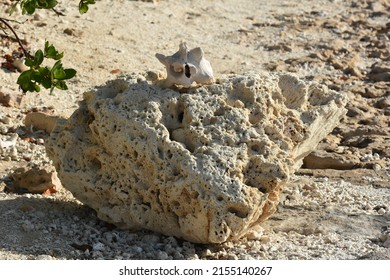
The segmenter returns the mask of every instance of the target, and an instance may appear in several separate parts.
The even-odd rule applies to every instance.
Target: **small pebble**
[[[211,256],[212,256],[212,253],[210,249],[206,249],[204,253],[203,254],[204,257]]]
[[[390,240],[390,235],[388,234],[382,234],[379,238],[380,241],[382,242],[386,242],[386,240]]]
[[[378,171],[382,169],[381,165],[380,165],[376,163],[373,165],[373,170]]]
[[[232,253],[228,254],[228,255],[227,259],[230,260],[238,260],[238,256],[235,254]]]
[[[33,19],[39,21],[37,20],[42,20],[43,18],[41,14],[39,13],[35,13],[33,17]]]
[[[100,251],[104,250],[105,246],[103,243],[99,242],[98,242],[96,243],[92,246],[92,247],[94,251]]]
[[[49,255],[38,255],[36,259],[39,260],[52,260],[53,258]]]
[[[101,260],[103,259],[103,255],[101,251],[92,251],[92,256],[94,259]]]
[[[105,239],[109,242],[112,242],[113,240],[113,234],[110,232],[105,232],[104,235]]]
[[[4,117],[0,119],[0,123],[1,122],[5,124],[10,124],[11,120],[11,119],[7,117]]]
[[[151,234],[149,235],[145,235],[142,239],[143,242],[150,244],[155,244],[159,242],[160,241],[160,237],[156,235]]]
[[[15,59],[13,63],[13,66],[17,69],[18,69],[19,72],[23,72],[29,69],[24,63],[24,60],[22,59]]]
[[[174,252],[173,254],[173,258],[176,260],[184,260],[185,259],[183,255],[182,254],[178,252]]]
[[[22,229],[26,232],[30,232],[34,230],[34,224],[33,224],[29,221],[24,221],[22,225]]]
[[[162,260],[168,260],[169,258],[168,254],[166,252],[162,251],[158,251],[157,256],[156,255],[157,259]]]
[[[244,108],[245,106],[246,105],[242,102],[243,101],[237,100],[235,101],[233,106],[236,108]]]
[[[262,243],[266,243],[270,242],[270,237],[268,236],[263,236],[260,238],[260,242]]]
[[[131,248],[134,253],[140,253],[144,250],[142,248],[137,246],[134,246]]]
[[[262,231],[253,229],[254,230],[252,230],[248,233],[246,235],[247,239],[250,240],[260,240],[260,238],[261,238],[263,234]]]
[[[40,218],[41,219],[45,217],[46,215],[44,212],[40,211],[36,211],[35,213],[36,217]]]

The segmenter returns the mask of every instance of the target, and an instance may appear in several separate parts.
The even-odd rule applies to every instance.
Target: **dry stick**
[[[29,53],[28,52],[24,47],[20,39],[15,31],[10,24],[9,24],[7,19],[3,18],[0,17],[0,21],[8,27],[14,35],[19,45],[23,51],[23,52],[26,57],[26,58],[33,59],[34,57]]]
[[[58,16],[65,16],[65,14],[61,12],[56,10],[57,9],[52,8],[52,9],[57,15]]]

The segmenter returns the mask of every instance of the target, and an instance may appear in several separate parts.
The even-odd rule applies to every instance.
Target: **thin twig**
[[[5,18],[1,18],[0,16],[0,21],[8,27],[14,35],[26,58],[32,59],[33,57],[24,47],[20,39],[17,34],[13,28],[8,22]]]
[[[17,20],[7,18],[1,17],[2,19],[7,21],[8,22],[14,22],[20,24],[22,24],[22,22]]]
[[[57,15],[58,16],[65,16],[65,14],[61,12],[56,10],[57,9],[52,8],[52,9]]]

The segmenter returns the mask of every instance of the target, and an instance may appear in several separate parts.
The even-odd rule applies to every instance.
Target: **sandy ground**
[[[389,75],[389,1],[354,1],[322,0],[314,1],[212,0],[184,1],[164,0],[151,2],[121,0],[115,1],[99,0],[86,15],[78,15],[77,1],[61,0],[58,9],[67,16],[59,17],[51,12],[39,11],[32,17],[17,14],[12,17],[25,24],[12,23],[31,51],[43,47],[45,38],[65,53],[64,66],[76,68],[79,74],[69,83],[69,91],[26,93],[21,104],[9,106],[0,105],[0,136],[4,138],[15,132],[19,134],[17,156],[0,156],[0,259],[390,259],[390,194]],[[319,145],[318,151],[292,179],[284,193],[277,213],[244,240],[217,245],[199,245],[149,232],[130,232],[117,229],[98,220],[94,212],[74,199],[68,191],[62,190],[51,196],[7,192],[7,185],[12,183],[10,175],[16,168],[30,164],[42,165],[48,161],[43,145],[46,134],[39,132],[29,133],[24,124],[25,115],[32,111],[48,111],[55,115],[68,116],[76,109],[84,91],[127,73],[165,70],[155,57],[155,53],[172,54],[184,40],[191,47],[201,46],[217,77],[225,74],[252,71],[271,71],[292,72],[303,79],[322,83],[336,90],[345,92],[350,98],[347,116],[333,133]],[[18,44],[2,33],[0,51],[0,92],[21,96],[16,83],[18,75],[16,69],[5,69],[6,55],[17,56]],[[0,2],[0,16],[9,17],[6,13],[10,0]]]

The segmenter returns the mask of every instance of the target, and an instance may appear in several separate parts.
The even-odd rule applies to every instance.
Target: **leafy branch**
[[[17,80],[17,82],[23,91],[38,92],[41,90],[41,86],[52,91],[56,88],[61,90],[65,90],[68,88],[65,81],[72,78],[76,75],[76,70],[71,68],[63,68],[61,59],[63,58],[63,53],[58,52],[56,48],[46,40],[45,43],[44,50],[38,49],[33,56],[26,50],[17,34],[13,28],[9,23],[11,20],[0,17],[0,22],[4,24],[14,35],[25,56],[25,64],[29,69],[21,73]],[[16,0],[14,4],[12,5],[10,15],[17,10],[17,6],[19,5],[23,14],[32,15],[38,9],[49,9],[55,12],[59,16],[65,15],[54,9],[58,2],[55,0]],[[95,4],[95,0],[80,0],[79,5],[79,11],[82,15],[87,12],[90,4]],[[44,59],[51,59],[55,61],[54,65],[52,67],[46,66],[42,66]]]
[[[64,69],[61,60],[64,54],[58,52],[53,45],[51,45],[47,40],[45,43],[44,51],[39,49],[32,58],[26,58],[25,63],[26,67],[27,66],[31,68],[21,73],[17,81],[23,91],[38,92],[40,91],[40,85],[47,89],[51,89],[50,93],[56,88],[63,90],[65,90],[68,88],[64,80],[72,79],[76,74],[76,70],[72,69],[73,68]],[[47,67],[40,66],[45,58],[52,59],[56,61],[53,67]]]

